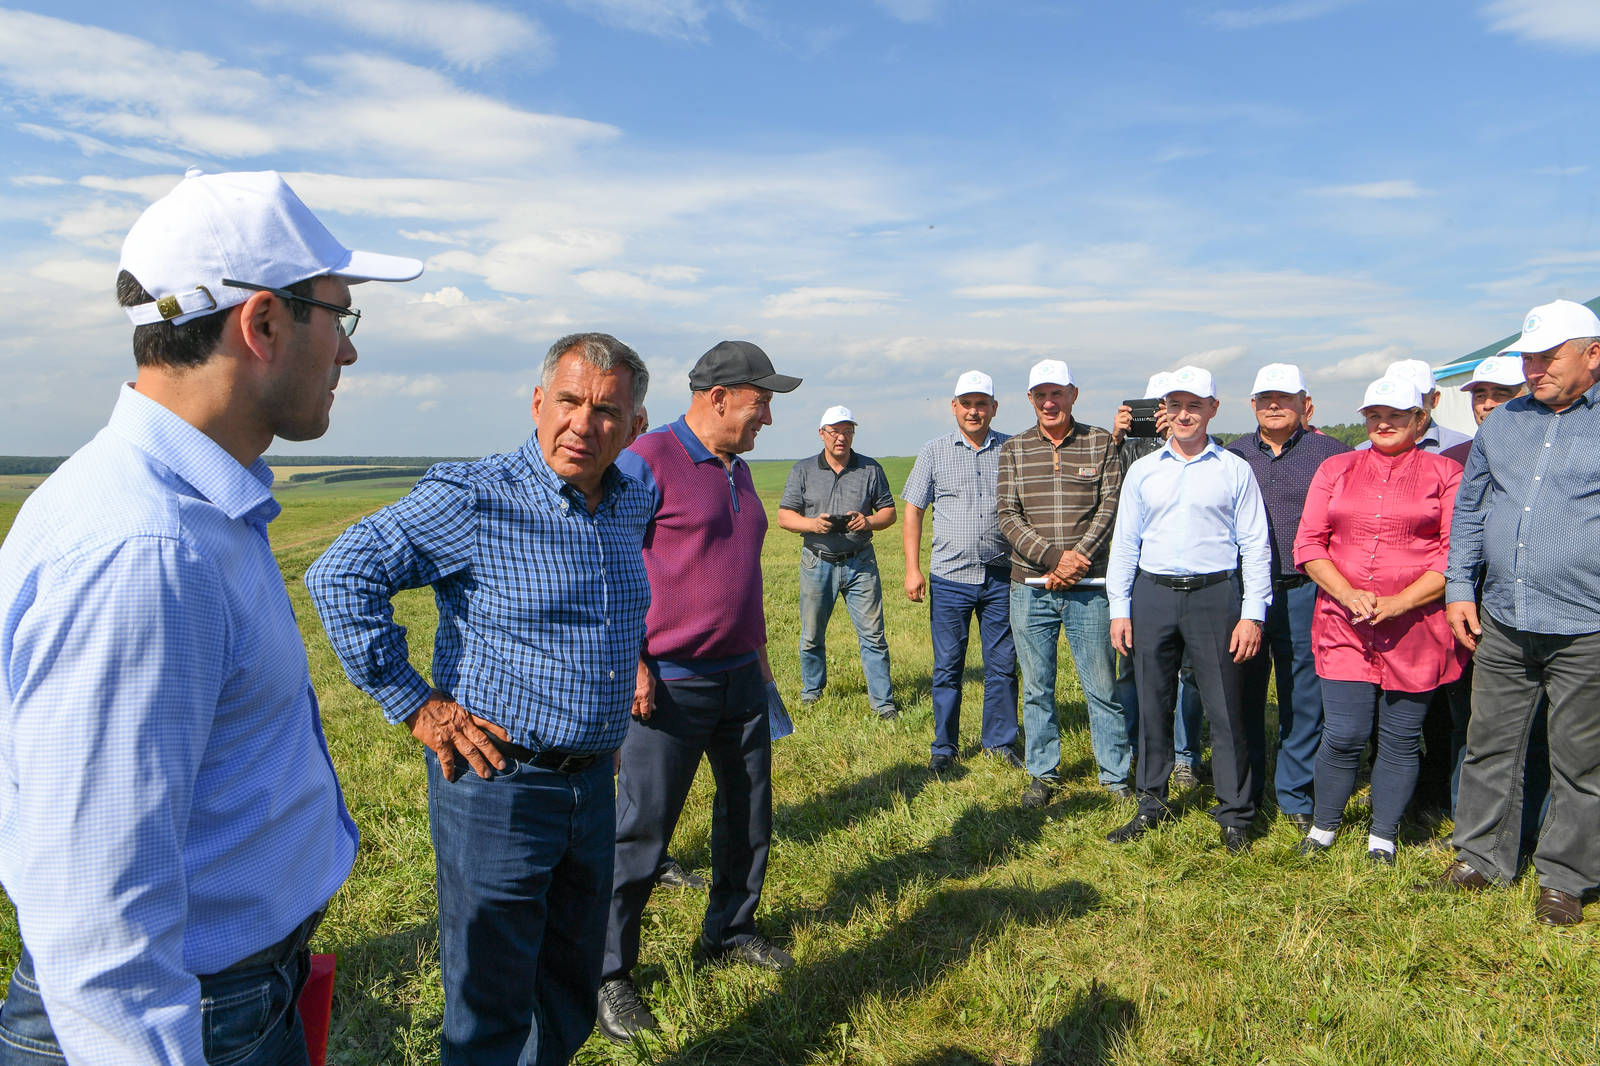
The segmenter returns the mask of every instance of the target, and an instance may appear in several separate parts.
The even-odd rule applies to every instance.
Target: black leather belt
[[[552,770],[564,774],[574,774],[586,770],[601,758],[611,756],[611,752],[593,753],[574,753],[556,749],[536,751],[508,741],[497,741],[496,745],[503,752],[516,760],[539,768]]]
[[[288,961],[305,948],[326,912],[325,906],[313,913],[293,931],[280,941],[231,965],[211,976],[280,965]]]
[[[835,563],[845,561],[866,550],[870,546],[864,545],[851,551],[841,553],[825,551],[817,548],[807,548],[814,554],[824,561]]]
[[[1188,575],[1168,575],[1145,571],[1140,571],[1159,585],[1182,591],[1190,591],[1208,587],[1228,579],[1234,574],[1233,570],[1224,570],[1206,574]]]
[[[1301,574],[1279,577],[1274,580],[1274,590],[1288,590],[1300,587],[1308,583],[1309,578]]]

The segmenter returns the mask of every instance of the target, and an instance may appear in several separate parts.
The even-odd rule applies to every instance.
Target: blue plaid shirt
[[[434,687],[448,693],[468,711],[503,726],[514,743],[536,750],[600,753],[617,748],[626,733],[650,594],[641,552],[653,501],[642,483],[611,466],[604,476],[602,502],[591,516],[582,493],[553,474],[532,436],[520,449],[473,462],[437,464],[401,499],[347,529],[307,572],[304,579],[349,679],[379,702],[389,722],[399,722],[416,712]],[[404,628],[395,623],[389,601],[398,590],[432,585],[439,613],[430,685],[409,662]]]
[[[982,447],[973,449],[959,430],[927,442],[920,449],[901,495],[907,504],[924,510],[933,507],[933,526],[930,573],[944,579],[968,585],[983,585],[987,566],[1009,566],[1010,546],[999,528],[997,487],[1000,446],[1011,437],[991,429]]]
[[[140,392],[124,387],[107,427],[36,490],[19,513],[0,554],[0,880],[16,907],[22,939],[33,958],[44,1004],[67,1061],[79,1066],[203,1062],[199,975],[216,972],[281,940],[331,897],[350,871],[358,843],[323,738],[302,640],[266,532],[278,509],[264,462],[246,469],[200,431]]]
[[[1600,433],[1600,386],[1596,385],[1560,414],[1527,395],[1502,404],[1479,428],[1467,460],[1454,505],[1445,596],[1447,602],[1474,600],[1478,576],[1483,576],[1483,608],[1504,626],[1540,634],[1581,635],[1600,631]]]

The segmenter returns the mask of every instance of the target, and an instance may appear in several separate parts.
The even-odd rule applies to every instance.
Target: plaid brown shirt
[[[1066,438],[1057,446],[1042,434],[1037,425],[1007,440],[1000,451],[998,477],[998,513],[1000,530],[1013,548],[1011,577],[1013,581],[1042,576],[1053,570],[1065,550],[1075,550],[1093,561],[1086,578],[1105,578],[1107,549],[1113,528],[1122,478],[1122,465],[1110,434],[1104,429],[1083,424],[1074,419]]]

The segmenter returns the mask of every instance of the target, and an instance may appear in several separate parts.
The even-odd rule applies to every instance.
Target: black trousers
[[[602,980],[628,976],[638,959],[642,914],[703,754],[709,762],[716,785],[711,832],[712,877],[701,937],[703,945],[713,951],[742,943],[756,934],[754,915],[762,892],[771,836],[771,751],[765,687],[757,664],[693,679],[658,681],[655,710],[648,722],[633,721],[622,747],[617,785],[615,863]]]
[[[1218,804],[1212,813],[1222,826],[1244,827],[1251,821],[1255,809],[1242,694],[1242,670],[1229,653],[1230,636],[1240,617],[1241,587],[1237,576],[1201,589],[1183,591],[1160,585],[1140,570],[1133,586],[1131,609],[1135,678],[1140,697],[1140,754],[1137,777],[1140,812],[1153,817],[1167,817],[1168,780],[1173,770],[1173,715],[1179,667],[1187,649],[1205,716],[1211,725],[1213,782]]]

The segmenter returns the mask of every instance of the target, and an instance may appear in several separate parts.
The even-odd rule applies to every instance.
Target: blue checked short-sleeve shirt
[[[990,430],[982,448],[973,448],[958,430],[928,442],[920,449],[901,496],[909,506],[934,509],[930,570],[933,575],[962,584],[983,584],[988,565],[1009,565],[1009,545],[1001,532],[998,520],[997,478],[1000,447],[1011,436]]]

